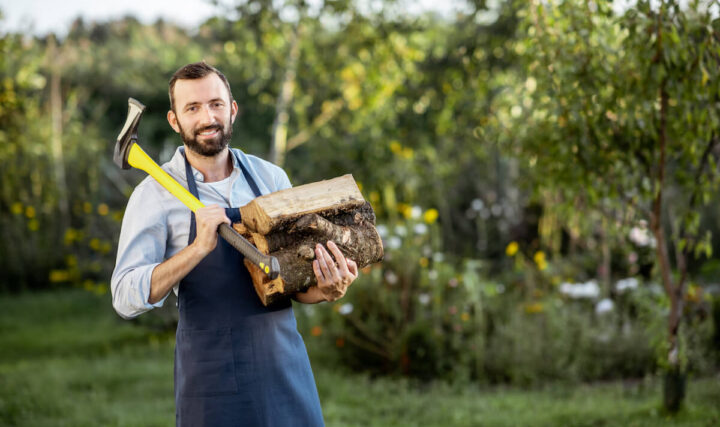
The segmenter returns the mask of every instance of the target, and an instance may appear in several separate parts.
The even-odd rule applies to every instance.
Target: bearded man
[[[216,235],[220,223],[240,222],[239,208],[258,196],[291,187],[286,172],[273,164],[229,146],[238,109],[225,76],[218,70],[204,62],[188,64],[175,72],[169,83],[170,110],[166,119],[183,141],[171,160],[161,167],[206,205],[194,214],[149,176],[136,187],[129,200],[123,220],[115,268],[111,282],[113,306],[122,318],[132,318],[161,305],[172,290],[178,297],[179,321],[176,334],[175,365],[176,422],[178,426],[313,426],[324,425],[317,391],[304,344],[298,332],[290,301],[267,307],[263,306],[256,294],[241,254]],[[326,247],[318,244],[313,265],[318,285],[294,296],[297,301],[307,304],[335,300],[343,296],[358,274],[356,263],[344,256],[332,241]]]

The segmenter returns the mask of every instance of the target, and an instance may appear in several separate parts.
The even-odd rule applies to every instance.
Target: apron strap
[[[195,179],[190,165],[185,154],[184,147],[179,147],[185,161],[186,177],[188,184],[188,189],[195,197],[199,199],[199,195]],[[255,196],[258,197],[262,195],[257,184],[247,169],[243,164],[240,158],[240,156],[231,149],[229,149],[231,153],[237,160],[245,179],[250,186]],[[225,213],[231,221],[233,223],[241,222],[241,215],[238,208],[229,207],[225,209]],[[190,231],[189,229],[188,245],[190,245],[194,240],[196,236],[196,221],[194,212],[191,212]]]

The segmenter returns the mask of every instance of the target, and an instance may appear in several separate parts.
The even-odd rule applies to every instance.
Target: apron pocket
[[[207,396],[238,393],[238,387],[235,374],[235,368],[231,330],[227,328],[215,330],[182,330],[179,337],[182,341],[178,343],[178,386],[181,396]]]

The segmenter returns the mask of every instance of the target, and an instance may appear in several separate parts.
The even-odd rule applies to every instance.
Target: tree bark
[[[245,264],[250,272],[256,290],[263,304],[267,305],[306,290],[317,283],[311,262],[315,259],[314,247],[319,243],[325,245],[331,240],[337,245],[345,257],[352,259],[361,268],[381,260],[383,256],[382,241],[375,227],[375,216],[371,205],[364,200],[351,176],[347,175],[342,177],[285,190],[258,198],[240,209],[244,224],[233,226],[247,237],[262,252],[277,257],[281,268],[280,277],[271,281],[257,267],[246,261]]]

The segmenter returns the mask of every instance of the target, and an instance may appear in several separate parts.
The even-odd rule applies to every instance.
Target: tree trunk
[[[270,150],[270,161],[275,164],[282,167],[284,164],[287,147],[287,126],[289,119],[288,109],[291,102],[296,80],[296,74],[299,61],[300,47],[299,49],[302,27],[302,19],[299,19],[293,32],[293,36],[290,48],[287,67],[285,71],[281,88],[276,105],[276,116],[272,128],[272,140]]]
[[[667,80],[662,80],[659,91],[660,103],[660,113],[658,131],[658,136],[660,153],[655,191],[655,197],[652,208],[650,227],[656,239],[656,252],[664,287],[670,301],[670,312],[668,318],[668,341],[667,356],[668,370],[665,377],[664,392],[664,401],[665,409],[672,413],[678,411],[682,404],[685,393],[684,369],[681,362],[680,353],[680,343],[678,336],[683,307],[684,283],[673,283],[670,259],[663,224],[663,194],[666,164],[667,138],[667,117],[669,97],[666,88]],[[661,40],[660,26],[658,23],[658,36]]]

